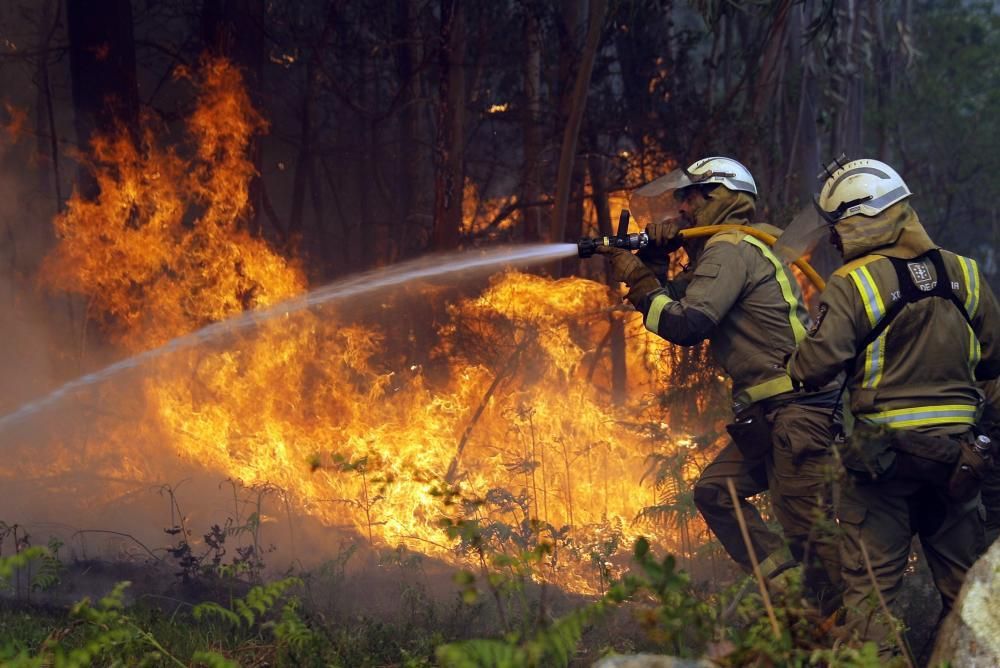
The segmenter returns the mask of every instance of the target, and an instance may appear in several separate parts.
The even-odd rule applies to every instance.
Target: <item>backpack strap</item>
[[[887,328],[893,319],[902,311],[905,306],[932,297],[947,299],[956,307],[971,327],[972,321],[963,303],[951,288],[951,281],[939,249],[933,249],[927,253],[911,260],[888,257],[896,273],[901,296],[891,304],[861,343],[858,356],[870,346]],[[929,283],[926,289],[919,286],[911,270],[911,266],[920,264],[919,260],[928,258],[934,266],[937,277],[936,281]],[[852,370],[857,357],[851,363]]]

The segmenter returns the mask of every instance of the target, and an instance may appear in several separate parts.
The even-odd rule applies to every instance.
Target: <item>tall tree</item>
[[[426,142],[422,140],[422,128],[421,115],[425,106],[421,92],[421,76],[419,67],[422,57],[416,0],[397,0],[394,33],[396,44],[395,51],[400,91],[400,110],[397,170],[398,190],[397,217],[400,228],[396,237],[395,257],[406,258],[423,249],[417,239],[422,225],[421,208],[427,201],[420,195],[423,191],[423,167],[428,161]]]
[[[565,240],[573,173],[575,168],[578,136],[586,106],[593,68],[602,32],[607,6],[607,0],[590,0],[587,36],[572,90],[569,105],[569,111],[562,138],[556,183],[555,204],[550,225],[549,238],[553,243]]]
[[[435,250],[451,249],[458,245],[462,216],[462,203],[464,183],[464,159],[466,84],[464,62],[466,39],[465,13],[462,0],[441,0],[440,8],[441,28],[441,44],[439,60],[441,83],[439,95],[437,138],[435,148],[435,195],[432,245]]]
[[[78,144],[85,149],[95,133],[128,132],[138,142],[139,101],[137,83],[131,0],[67,0],[66,7],[73,103]],[[78,188],[85,197],[94,197],[97,193],[97,183],[84,168],[78,174]]]
[[[533,3],[525,3],[525,37],[523,54],[523,101],[522,112],[523,164],[521,174],[521,194],[524,240],[537,241],[541,238],[542,210],[538,203],[542,196],[541,163],[543,144],[543,132],[541,106],[542,64],[542,40],[538,6]]]

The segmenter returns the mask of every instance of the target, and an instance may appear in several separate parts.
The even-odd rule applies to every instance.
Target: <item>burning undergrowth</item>
[[[416,283],[266,321],[222,341],[167,355],[112,383],[95,386],[49,424],[37,424],[9,444],[5,478],[30,480],[37,491],[75,498],[81,517],[91,508],[137,506],[163,485],[195,472],[206,479],[239,481],[241,488],[271,494],[267,513],[299,513],[324,526],[349,528],[373,543],[463,561],[471,548],[441,521],[472,523],[496,552],[517,552],[545,543],[553,547],[544,576],[578,591],[596,591],[611,574],[613,554],[640,533],[655,533],[668,550],[693,553],[692,532],[701,531],[684,500],[689,484],[705,456],[692,439],[668,425],[685,424],[671,397],[698,398],[701,409],[721,395],[721,381],[704,382],[704,359],[680,356],[643,329],[638,315],[614,308],[605,285],[578,278],[558,280],[509,271],[482,282]],[[127,133],[95,141],[90,160],[101,194],[92,202],[75,195],[55,222],[59,243],[44,265],[43,283],[82,295],[108,338],[127,353],[139,353],[203,326],[307,292],[303,269],[245,230],[251,166],[246,157],[250,139],[266,127],[245,96],[238,72],[223,61],[207,61],[195,72],[185,73],[198,92],[184,147],[160,146],[156,129],[148,124],[137,147]],[[612,405],[611,328],[616,320],[624,328],[628,392],[626,405]],[[210,519],[194,496],[172,521]],[[268,519],[258,507],[257,522]]]

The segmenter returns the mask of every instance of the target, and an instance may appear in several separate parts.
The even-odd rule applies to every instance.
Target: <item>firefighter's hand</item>
[[[626,283],[631,286],[638,278],[647,273],[651,273],[637,256],[625,249],[602,245],[597,248],[596,252],[607,256],[610,262],[611,275],[614,280]]]
[[[596,252],[609,256],[612,279],[626,283],[630,290],[626,298],[636,307],[643,296],[661,285],[652,272],[636,255],[625,249],[604,246],[600,246]]]
[[[650,242],[650,246],[663,250],[669,253],[678,249],[681,245],[683,239],[680,233],[682,228],[680,219],[671,219],[653,223],[646,226],[645,230]]]

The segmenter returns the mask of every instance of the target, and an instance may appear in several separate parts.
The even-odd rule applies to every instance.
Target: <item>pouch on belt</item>
[[[726,429],[743,456],[750,461],[763,459],[771,450],[772,444],[772,429],[766,415],[765,402],[761,401],[750,406],[737,414],[734,422],[726,425]]]

